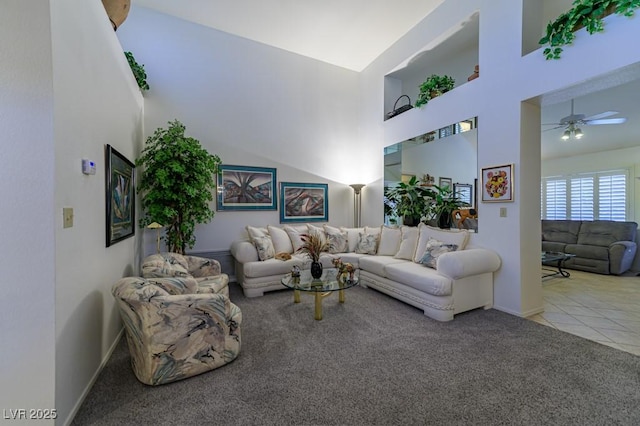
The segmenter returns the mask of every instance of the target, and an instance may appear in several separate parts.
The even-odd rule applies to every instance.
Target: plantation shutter
[[[570,212],[571,210],[570,216],[571,220],[594,220],[594,179],[593,175],[588,177],[577,177],[571,179]]]
[[[551,180],[552,179],[546,181],[546,198],[545,219],[560,220],[567,218],[567,200],[566,195],[567,183],[565,179]]]
[[[602,220],[626,221],[626,174],[612,174],[610,175],[602,175],[598,177],[598,218]]]

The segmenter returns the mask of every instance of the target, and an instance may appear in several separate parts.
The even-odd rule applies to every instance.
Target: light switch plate
[[[505,207],[501,207],[500,210],[500,217],[507,217],[507,208]]]
[[[63,228],[68,228],[73,227],[73,208],[70,208],[66,207],[68,208],[63,208]]]

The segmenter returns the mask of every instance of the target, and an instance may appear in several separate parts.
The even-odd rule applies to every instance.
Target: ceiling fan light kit
[[[620,124],[625,122],[627,118],[620,118],[604,119],[607,117],[620,113],[616,111],[608,111],[587,117],[583,114],[574,114],[574,101],[572,98],[571,103],[571,114],[563,118],[558,123],[548,123],[543,125],[552,125],[557,126],[544,131],[565,128],[561,137],[562,140],[567,140],[572,136],[576,139],[581,139],[584,134],[579,126],[611,124]]]

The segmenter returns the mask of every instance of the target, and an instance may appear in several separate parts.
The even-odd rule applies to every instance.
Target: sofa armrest
[[[243,264],[249,262],[259,261],[258,253],[253,243],[247,240],[239,240],[233,242],[230,249],[232,255],[236,261]]]
[[[636,254],[637,248],[637,243],[630,241],[618,241],[609,245],[609,257],[610,273],[617,275],[624,273],[630,269]]]
[[[470,249],[445,253],[438,257],[436,268],[438,272],[452,279],[457,279],[480,274],[494,272],[500,267],[501,263],[500,257],[494,252],[490,250],[482,248]]]

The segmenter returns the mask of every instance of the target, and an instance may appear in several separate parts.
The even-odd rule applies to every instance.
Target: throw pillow
[[[359,234],[365,231],[364,227],[362,228],[349,228],[341,227],[340,230],[347,234],[348,248],[347,252],[355,252],[356,247],[359,241]]]
[[[260,237],[254,238],[254,243],[256,247],[258,254],[259,260],[264,261],[275,257],[275,252],[271,238],[267,236]]]
[[[403,226],[401,229],[401,239],[400,246],[394,258],[401,259],[409,260],[413,260],[418,238],[418,227],[413,227]]]
[[[453,244],[457,246],[459,250],[463,250],[465,247],[469,237],[469,230],[446,230],[429,226],[422,223],[418,227],[419,232],[418,236],[418,240],[415,253],[414,262],[419,263],[423,253],[425,252],[427,242],[431,238],[441,241],[447,244]]]
[[[266,228],[261,228],[250,226],[246,226],[246,229],[249,236],[249,239],[253,242],[254,238],[268,236],[269,234],[268,229]]]
[[[421,258],[419,263],[436,270],[437,261],[438,257],[445,253],[451,252],[457,250],[458,246],[454,244],[447,244],[441,241],[431,238],[430,237],[426,245],[426,250]]]
[[[335,254],[339,253],[343,253],[348,251],[348,243],[347,234],[339,229],[328,225],[324,225],[324,229],[327,236],[327,240],[329,243],[329,253]]]
[[[383,226],[380,235],[380,243],[377,252],[378,255],[394,256],[398,251],[401,241],[402,236],[400,228],[394,227]]]
[[[293,253],[293,248],[290,237],[285,230],[276,226],[268,225],[267,228],[272,240],[275,252],[278,253]]]
[[[288,226],[284,226],[284,229],[288,235],[290,239],[292,244],[293,252],[297,252],[301,246],[302,248],[303,242],[300,235],[308,233],[308,229],[306,225],[298,226],[292,226],[286,225]]]
[[[377,247],[377,236],[375,235],[364,233],[359,233],[359,240],[355,249],[355,252],[361,254],[366,254],[375,255]]]

